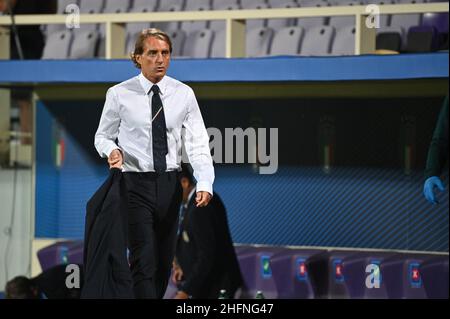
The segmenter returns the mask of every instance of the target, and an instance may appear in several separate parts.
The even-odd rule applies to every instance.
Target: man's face
[[[143,54],[137,57],[137,61],[141,66],[141,68],[143,75],[153,83],[159,82],[165,75],[169,66],[170,60],[170,49],[168,43],[158,38],[154,37],[147,37],[144,42],[144,50]]]

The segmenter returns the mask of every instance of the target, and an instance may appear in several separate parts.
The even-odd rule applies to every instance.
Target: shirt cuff
[[[197,192],[204,191],[208,192],[211,196],[213,195],[213,191],[212,184],[209,182],[203,181],[199,181],[201,182],[197,182],[196,189]]]
[[[123,155],[123,151],[116,145],[111,145],[113,146],[109,147],[105,153],[107,156],[108,159],[112,151],[117,149],[118,150],[122,153],[122,157]]]

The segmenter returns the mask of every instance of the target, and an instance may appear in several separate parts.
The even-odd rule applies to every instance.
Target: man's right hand
[[[172,281],[174,284],[178,284],[183,278],[183,272],[180,266],[176,265],[173,265],[172,274]]]
[[[117,149],[114,149],[110,154],[109,159],[108,157],[108,162],[110,169],[114,168],[118,168],[121,169],[123,162],[123,157],[121,151]]]

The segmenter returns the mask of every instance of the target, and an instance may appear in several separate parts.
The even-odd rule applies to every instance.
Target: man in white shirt
[[[187,154],[197,180],[196,205],[200,207],[205,206],[209,203],[213,193],[214,170],[209,147],[209,138],[193,90],[186,85],[166,75],[173,46],[168,35],[158,29],[145,29],[138,37],[132,57],[133,63],[142,71],[139,75],[112,87],[108,90],[104,107],[95,139],[95,146],[100,156],[107,157],[110,168],[122,168],[128,189],[129,203],[129,233],[130,267],[133,275],[135,296],[139,298],[162,298],[165,292],[170,274],[171,263],[173,259],[179,206],[183,194],[177,176],[180,169],[182,134]]]

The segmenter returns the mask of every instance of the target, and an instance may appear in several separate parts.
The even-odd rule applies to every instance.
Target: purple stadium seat
[[[422,24],[424,26],[430,26],[435,27],[438,31],[440,33],[448,33],[449,31],[449,14],[447,13],[427,13],[423,15]]]
[[[393,299],[426,299],[427,297],[421,274],[422,270],[422,265],[434,256],[419,254],[400,254],[385,262],[381,267],[381,271],[386,285],[386,289],[388,294],[388,298]]]
[[[414,295],[423,297],[423,293],[418,291],[413,293],[407,289],[407,280],[400,280],[409,274],[409,266],[413,270],[422,260],[417,258],[411,259],[405,259],[405,255],[401,255],[393,252],[366,252],[335,250],[331,251],[313,256],[307,264],[309,273],[316,298],[327,298],[338,299],[345,298],[356,299],[369,298],[373,299],[384,298],[389,298],[389,295],[394,295],[396,291],[401,291],[396,295],[402,295],[406,298]],[[380,284],[377,288],[377,282]]]
[[[309,270],[307,265],[310,258],[324,253],[327,251],[315,249],[287,249],[272,256],[271,265],[276,286],[278,298],[285,299],[310,299],[315,298],[314,291],[309,275]]]
[[[387,286],[384,271],[384,265],[393,258],[395,258],[399,254],[388,252],[362,252],[357,254],[343,258],[342,263],[344,276],[349,297],[352,299],[387,299],[388,297]],[[370,286],[371,282],[373,285],[375,281],[370,279],[370,273],[379,274],[379,287],[377,288]],[[370,269],[370,265],[376,265],[379,270]]]
[[[244,286],[240,298],[249,299],[255,298],[257,291],[262,291],[265,297],[270,299],[278,297],[277,289],[271,267],[271,257],[287,248],[279,247],[252,247],[245,251],[244,251],[237,256],[244,282]]]
[[[422,264],[421,271],[421,275],[423,279],[423,283],[427,294],[427,297],[431,299],[449,299],[449,255],[445,256],[436,256],[427,260]]]
[[[343,261],[346,258],[360,254],[359,252],[352,251],[333,250],[314,256],[312,256],[307,263],[308,271],[314,291],[315,298],[323,299],[321,298],[337,299],[350,298],[350,294],[346,277],[344,274]]]
[[[62,241],[43,248],[38,251],[37,254],[42,270],[44,271],[57,265],[63,264],[78,263],[82,263],[82,255],[83,245],[82,241]],[[81,248],[81,256],[80,253],[80,246]]]
[[[238,256],[243,253],[244,253],[249,250],[253,248],[255,246],[249,245],[244,245],[238,244],[240,245],[234,245],[236,255]]]
[[[408,30],[407,41],[406,52],[429,52],[436,51],[439,47],[439,40],[437,32],[435,28],[430,26],[418,26],[412,27]]]
[[[77,241],[76,243],[69,248],[67,256],[68,262],[68,263],[73,264],[83,264],[84,241]]]

